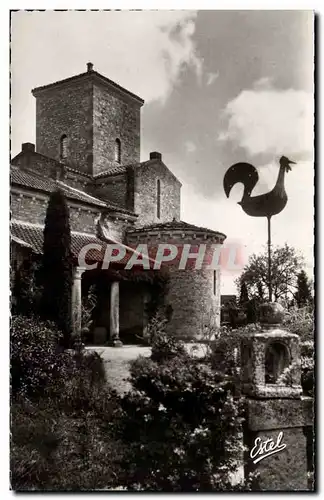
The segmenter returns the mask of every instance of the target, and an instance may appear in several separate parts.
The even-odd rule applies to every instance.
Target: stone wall
[[[83,81],[71,82],[52,88],[47,89],[36,93],[36,151],[51,158],[58,160],[60,159],[60,140],[64,133],[67,137],[67,157],[66,161],[69,166],[87,173],[91,173],[92,167],[92,148],[93,126],[92,112],[93,102],[93,85],[90,79],[84,79]]]
[[[90,178],[84,175],[64,169],[64,165],[51,158],[32,152],[24,152],[16,156],[12,162],[12,164],[30,172],[33,174],[37,174],[47,178],[58,179],[77,189],[86,191]]]
[[[139,216],[135,225],[140,226],[155,223],[171,221],[175,218],[176,220],[180,220],[180,196],[181,184],[176,178],[162,162],[158,160],[151,160],[136,167],[134,173],[134,210]],[[160,218],[157,217],[157,183],[158,179],[160,180],[161,192]]]
[[[101,181],[99,179],[96,181],[92,190],[93,194],[99,198],[105,201],[114,203],[119,206],[124,208],[128,208],[127,203],[127,178],[126,173],[121,174],[106,178]]]
[[[127,228],[128,228],[134,224],[131,222],[122,218],[108,215],[104,219],[104,225],[107,229],[108,231],[108,235],[114,240],[116,240],[122,242],[124,241],[125,235]]]
[[[13,192],[11,194],[11,218],[35,224],[44,224],[48,202],[48,197],[44,196],[35,196],[31,194],[21,194]],[[100,212],[99,209],[91,208],[82,208],[70,203],[69,203],[71,231],[85,232],[93,234],[95,233],[95,220]]]
[[[220,325],[220,271],[216,270],[216,294],[214,294],[214,270],[195,270],[191,269],[183,270],[174,270],[170,269],[170,279],[166,301],[172,308],[172,319],[168,326],[169,332],[180,338],[197,338],[207,331],[210,325]]]
[[[98,174],[109,169],[121,165],[126,165],[140,161],[140,105],[112,90],[100,85],[95,84],[93,91],[93,129],[94,133],[93,144],[93,154],[94,174]],[[121,143],[121,155],[120,162],[115,161],[115,147],[116,139],[119,139]]]
[[[165,299],[165,304],[171,314],[171,319],[168,325],[169,332],[183,339],[198,338],[202,336],[210,326],[220,326],[220,290],[221,274],[220,269],[209,269],[213,254],[213,249],[212,245],[217,244],[217,237],[206,235],[206,239],[198,239],[192,240],[189,234],[183,237],[177,233],[173,234],[171,230],[162,231],[157,237],[148,229],[140,233],[128,233],[127,238],[128,244],[135,247],[139,244],[147,244],[150,256],[155,258],[158,243],[170,243],[178,246],[178,256],[169,263],[162,264],[161,269],[165,269],[168,273],[169,277]],[[197,253],[197,248],[200,243],[206,245],[204,260],[200,269],[195,269],[196,259],[188,259],[186,269],[179,269],[179,263],[184,244],[190,244],[190,253]]]

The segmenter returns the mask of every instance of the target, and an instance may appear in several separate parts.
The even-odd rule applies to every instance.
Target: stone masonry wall
[[[87,187],[90,179],[86,176],[80,175],[77,173],[71,172],[62,168],[63,176],[56,176],[56,170],[59,174],[60,165],[58,165],[57,160],[35,153],[28,152],[21,155],[18,155],[12,163],[17,166],[29,171],[34,174],[37,174],[45,177],[58,178],[67,184],[77,189],[83,190],[87,191]]]
[[[171,313],[171,318],[167,328],[169,332],[183,339],[198,338],[205,334],[209,327],[220,326],[220,297],[221,273],[220,269],[209,269],[214,255],[214,249],[211,245],[217,244],[217,239],[206,234],[206,239],[192,239],[189,234],[183,237],[176,233],[170,234],[161,232],[159,236],[154,236],[149,229],[143,231],[143,235],[128,233],[127,243],[135,247],[139,244],[147,244],[151,256],[155,257],[158,243],[170,243],[178,246],[178,255],[173,260],[162,265],[161,269],[167,271],[169,277],[165,299],[165,304]],[[182,253],[184,244],[191,244],[190,253],[197,253],[199,244],[206,245],[201,269],[194,269],[196,263],[195,259],[188,259],[186,269],[179,269],[179,263]],[[216,279],[214,287],[214,275]]]
[[[25,194],[22,196],[16,193],[11,193],[11,217],[14,219],[20,220],[36,224],[44,224],[45,220],[48,198],[44,196],[34,196],[30,194]],[[74,231],[85,232],[93,234],[95,233],[95,220],[99,213],[99,210],[94,208],[82,208],[69,204],[71,230]]]
[[[170,279],[166,301],[168,305],[171,305],[173,312],[171,321],[168,325],[168,328],[171,333],[181,338],[198,338],[211,323],[220,326],[220,271],[216,270],[216,295],[214,295],[214,270],[196,270],[188,269],[186,270],[170,270]]]
[[[122,96],[103,86],[94,84],[93,97],[93,129],[94,133],[93,142],[93,154],[94,174],[98,174],[113,167],[139,162],[140,158],[140,107],[127,98]],[[121,163],[115,162],[115,142],[117,138],[121,141]]]
[[[176,220],[180,220],[180,194],[181,184],[162,162],[158,160],[152,160],[135,168],[134,191],[134,210],[139,216],[135,225],[140,226],[155,223],[171,221],[175,218]],[[160,218],[157,217],[157,180],[160,179],[161,191],[161,199]]]
[[[122,174],[111,177],[104,179],[101,183],[98,179],[95,185],[92,190],[93,194],[103,200],[114,203],[121,207],[127,208],[127,181],[126,174]]]
[[[88,79],[81,82],[74,82],[40,92],[36,99],[36,151],[42,154],[58,160],[60,159],[60,139],[64,133],[67,137],[67,158],[66,162],[73,168],[78,169],[86,173],[91,173],[92,157],[92,108],[93,104],[92,95],[92,82]]]

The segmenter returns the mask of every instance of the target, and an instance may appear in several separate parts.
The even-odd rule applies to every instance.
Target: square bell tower
[[[55,159],[77,170],[95,176],[103,172],[107,172],[119,166],[132,164],[140,161],[140,108],[145,103],[142,99],[95,71],[92,63],[88,63],[86,72],[54,83],[33,89],[32,93],[36,99],[36,152]]]

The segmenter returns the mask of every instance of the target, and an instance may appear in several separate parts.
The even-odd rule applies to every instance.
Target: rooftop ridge
[[[98,72],[91,69],[90,71],[85,72],[48,84],[36,87],[31,91],[35,98],[39,92],[45,91],[58,86],[66,84],[85,78],[89,79],[93,77],[105,84],[113,87],[117,90],[127,95],[142,105],[144,104],[144,100],[135,94],[113,81]]]
[[[208,228],[198,226],[179,220],[180,221],[174,220],[166,222],[158,223],[154,223],[135,228],[131,228],[126,231],[128,235],[139,233],[143,231],[155,231],[153,230],[159,231],[168,230],[166,231],[173,230],[183,230],[181,231],[190,230],[195,231],[206,232],[220,236],[226,238],[226,236],[224,233]]]

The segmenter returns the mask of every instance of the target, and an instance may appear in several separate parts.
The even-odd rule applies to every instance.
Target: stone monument
[[[258,472],[254,489],[261,491],[304,491],[308,490],[307,477],[307,444],[306,431],[313,423],[313,399],[302,395],[299,339],[298,335],[283,330],[280,326],[284,311],[282,307],[274,302],[261,305],[260,313],[261,331],[244,334],[241,343],[241,385],[242,393],[245,397],[246,421],[244,430],[245,458],[245,477],[250,472]]]

